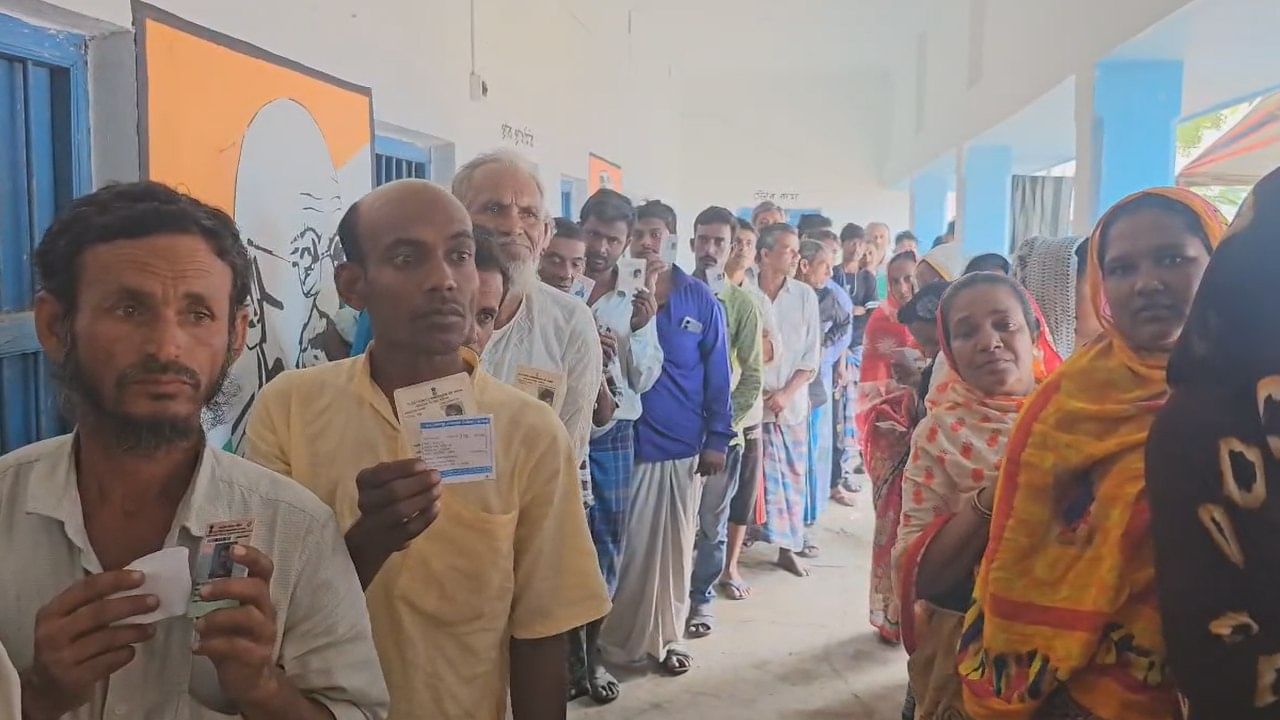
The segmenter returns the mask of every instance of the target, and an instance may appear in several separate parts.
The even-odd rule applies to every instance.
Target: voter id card
[[[231,554],[235,544],[248,545],[252,539],[254,519],[216,522],[210,524],[198,551],[190,601],[187,612],[189,618],[199,618],[217,609],[239,606],[239,601],[229,599],[213,601],[200,600],[200,590],[211,582],[221,579],[247,576],[246,566],[235,563]]]
[[[491,415],[465,417],[452,417],[439,420],[427,420],[419,422],[420,438],[420,457],[429,468],[438,472],[443,483],[461,483],[496,479],[494,453],[493,419]]]

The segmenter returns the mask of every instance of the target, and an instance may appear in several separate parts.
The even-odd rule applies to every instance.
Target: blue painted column
[[[948,178],[938,173],[922,173],[912,179],[910,186],[910,203],[911,229],[920,240],[922,248],[927,250],[935,238],[944,232],[947,221],[946,215],[947,195],[950,188]]]
[[[1011,188],[1013,155],[1012,148],[1006,145],[978,145],[965,148],[962,163],[963,178],[959,214],[959,232],[966,256],[972,257],[983,253],[997,253],[1004,254],[1008,252],[1011,229]]]
[[[1183,66],[1181,61],[1126,60],[1101,62],[1097,65],[1094,79],[1092,153],[1094,160],[1093,186],[1080,189],[1095,193],[1093,221],[1122,198],[1136,191],[1152,187],[1173,185],[1175,177],[1176,127],[1182,111]]]

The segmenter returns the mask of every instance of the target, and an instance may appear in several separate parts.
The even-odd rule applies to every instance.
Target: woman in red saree
[[[920,351],[908,328],[898,320],[898,311],[915,293],[915,254],[908,252],[895,256],[888,265],[889,297],[870,315],[864,337],[864,356],[858,384],[858,412],[856,416],[860,445],[865,466],[872,483],[875,518],[870,587],[870,622],[885,643],[900,643],[898,603],[893,592],[892,555],[901,508],[901,473],[909,447],[911,432],[918,419],[918,389],[903,385],[895,379],[893,368],[895,354],[901,356],[904,350]]]

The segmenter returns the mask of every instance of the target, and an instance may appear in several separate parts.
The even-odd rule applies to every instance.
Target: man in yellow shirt
[[[262,390],[246,433],[248,457],[299,480],[335,509],[366,592],[375,641],[392,699],[391,718],[457,718],[499,720],[505,716],[509,670],[511,706],[516,720],[564,717],[567,644],[562,633],[606,615],[609,604],[581,508],[576,458],[566,432],[552,408],[484,373],[474,354],[462,347],[472,330],[477,282],[472,225],[465,208],[446,191],[427,182],[406,180],[380,187],[352,206],[338,227],[347,262],[337,269],[339,291],[352,307],[368,309],[376,340],[367,353],[344,361],[282,374]],[[402,438],[393,401],[395,389],[459,373],[468,372],[479,411],[493,416],[497,480],[441,484],[439,474],[417,459]]]

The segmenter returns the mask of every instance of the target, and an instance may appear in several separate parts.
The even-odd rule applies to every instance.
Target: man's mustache
[[[169,376],[182,378],[198,388],[201,380],[200,373],[186,365],[176,361],[163,361],[154,356],[148,356],[138,363],[122,371],[117,379],[117,386],[124,386],[143,378],[151,376]]]

